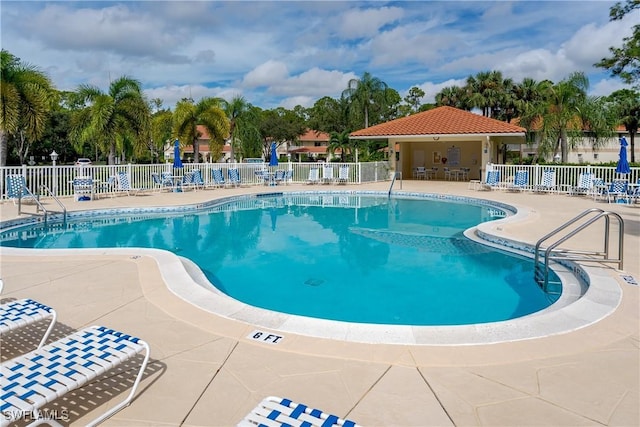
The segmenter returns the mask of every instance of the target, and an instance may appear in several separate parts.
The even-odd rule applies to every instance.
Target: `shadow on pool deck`
[[[190,306],[167,289],[154,259],[131,252],[111,255],[68,255],[20,256],[3,254],[0,266],[5,286],[2,298],[32,297],[56,308],[62,332],[100,323],[139,336],[151,345],[153,364],[142,383],[142,391],[130,406],[107,421],[104,425],[233,426],[266,395],[280,395],[371,426],[518,425],[640,425],[639,402],[639,288],[622,280],[621,273],[609,268],[604,273],[618,280],[624,296],[617,311],[594,325],[566,334],[517,342],[469,346],[424,346],[351,343],[287,334],[279,345],[256,342],[248,338],[256,328],[251,325],[223,318]],[[529,243],[590,206],[612,209],[625,217],[625,272],[637,279],[640,242],[639,206],[612,206],[578,197],[469,191],[466,183],[404,181],[402,190],[446,193],[498,200],[530,208],[530,214],[518,224],[503,224],[496,232]],[[91,202],[64,201],[70,209],[195,203],[224,195],[267,191],[258,187],[104,199]],[[105,381],[76,392],[72,401],[58,399],[49,409],[69,408],[73,424],[83,424],[119,398],[120,387]],[[336,190],[388,190],[388,183],[340,187]],[[2,203],[2,220],[14,217],[16,211],[12,204]],[[288,186],[284,190],[327,190],[313,186]],[[21,345],[15,334],[9,348]],[[581,237],[586,242],[593,238],[588,233]],[[126,383],[127,378],[119,377],[113,380]]]

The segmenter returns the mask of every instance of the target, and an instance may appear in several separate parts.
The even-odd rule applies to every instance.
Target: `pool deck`
[[[155,259],[126,249],[114,254],[68,255],[21,255],[2,252],[0,274],[4,282],[3,301],[29,296],[57,309],[58,322],[52,336],[60,337],[85,326],[100,324],[138,336],[149,343],[152,357],[138,395],[133,403],[103,424],[109,426],[234,426],[266,395],[282,396],[354,420],[365,426],[512,426],[517,425],[584,426],[591,425],[640,426],[640,345],[639,286],[623,281],[623,274],[640,280],[640,204],[629,206],[595,202],[589,198],[563,195],[470,190],[466,182],[404,181],[400,191],[451,194],[502,201],[528,212],[518,220],[492,225],[494,235],[530,243],[584,210],[594,207],[619,213],[625,220],[625,272],[606,266],[602,273],[617,281],[623,293],[618,310],[594,324],[565,334],[511,342],[465,346],[355,343],[286,333],[277,345],[248,338],[257,330],[273,333],[265,328],[221,317],[195,307],[169,291]],[[106,377],[47,406],[51,410],[68,409],[73,425],[82,425],[124,398],[134,376],[127,371]],[[148,206],[187,205],[229,195],[274,192],[269,186],[113,197],[87,202],[63,200],[69,210]],[[41,325],[25,338],[24,331],[3,337],[0,358],[4,361],[36,345]],[[388,190],[389,182],[365,185],[276,187],[278,191],[317,190]],[[0,219],[5,220],[17,217],[17,209],[10,201],[0,204]],[[576,245],[590,245],[593,233],[586,232],[576,238]]]

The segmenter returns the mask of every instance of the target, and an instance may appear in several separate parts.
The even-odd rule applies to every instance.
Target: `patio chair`
[[[424,167],[415,167],[413,171],[413,178],[416,179],[426,179],[426,168]]]
[[[571,187],[569,191],[570,195],[586,195],[591,193],[593,186],[593,174],[589,172],[580,173],[577,184],[578,185]]]
[[[222,170],[223,169],[212,169],[211,172],[214,187],[224,187],[227,185],[226,184]]]
[[[592,182],[592,186],[590,190],[586,195],[591,195],[594,201],[600,198],[604,199],[606,194],[607,186],[602,178],[593,177]]]
[[[285,172],[284,181],[285,185],[287,185],[292,181],[293,175],[293,171],[294,170],[290,169]]]
[[[74,201],[82,201],[93,200],[94,196],[94,186],[93,179],[89,176],[77,176],[73,179],[72,183],[74,194]]]
[[[307,181],[308,184],[317,184],[319,181],[319,169],[316,167],[311,167],[309,171],[309,173]]]
[[[522,191],[528,189],[529,185],[528,181],[529,179],[529,175],[527,170],[518,170],[515,175],[513,183],[509,184],[504,187],[505,190],[514,191]]]
[[[106,372],[144,352],[145,355],[129,395],[120,403],[112,407],[92,421],[87,424],[93,426],[105,420],[128,405],[133,398],[144,373],[149,357],[149,345],[142,340],[101,326],[92,326],[76,332],[33,351],[3,363],[0,368],[0,381],[1,391],[0,410],[2,414],[0,425],[5,426],[22,419],[30,414],[36,419],[33,424],[42,424],[61,425],[53,420],[47,420],[42,417],[41,408],[60,397],[89,383]]]
[[[640,177],[632,187],[630,184],[628,192],[630,201],[633,203],[640,201]]]
[[[170,191],[173,190],[173,181],[170,175],[168,176],[164,175],[164,173],[162,177],[159,173],[153,173],[151,174],[154,185],[158,192],[161,192],[164,188]]]
[[[15,174],[11,174],[6,176],[6,195],[7,199],[12,200],[15,205],[18,201],[23,202],[35,202],[38,200],[38,196],[36,196],[27,188],[26,184],[26,180],[23,175]]]
[[[276,185],[278,185],[283,182],[285,181],[286,173],[286,171],[284,170],[280,170],[280,169],[275,171],[274,180]]]
[[[606,196],[608,203],[617,203],[621,200],[624,200],[624,204],[629,202],[628,187],[628,181],[621,179],[614,180],[607,186],[605,188],[603,196]]]
[[[486,175],[485,182],[480,183],[480,185],[476,188],[480,189],[484,189],[491,190],[495,188],[500,188],[500,171],[496,170],[487,170]]]
[[[355,427],[359,426],[354,421],[342,419],[335,415],[328,414],[318,409],[310,408],[304,404],[296,403],[288,399],[284,398],[270,396],[261,401],[238,425],[238,427],[277,426],[320,426],[327,427],[334,426]]]
[[[334,170],[333,165],[329,164],[325,164],[324,166],[323,164],[323,170],[322,183],[325,184],[330,184],[334,182]]]
[[[194,181],[194,177],[193,172],[185,172],[181,180],[181,186],[183,190],[188,189],[192,189],[196,190],[196,187]]]
[[[31,299],[20,299],[0,305],[0,337],[7,333],[30,325],[43,320],[50,320],[49,325],[42,338],[37,348],[39,348],[43,346],[50,334],[56,321],[57,315],[54,309],[48,306]]]
[[[196,190],[198,188],[204,189],[206,185],[206,184],[203,179],[202,174],[200,170],[197,169],[192,171],[193,177],[193,184]]]
[[[117,175],[117,191],[126,192],[128,196],[132,193],[136,196],[147,189],[144,188],[135,188],[131,186],[131,179],[128,173],[120,171]]]
[[[116,188],[117,178],[114,174],[108,177],[107,181],[99,183],[97,187],[98,191],[94,194],[97,198],[103,195],[108,195],[113,198],[113,193]]]
[[[239,169],[235,168],[231,168],[227,170],[228,176],[229,185],[236,187],[237,187],[241,185],[241,180],[240,176]]]
[[[338,181],[337,179],[338,184],[345,184],[349,182],[350,168],[348,165],[344,165],[340,166],[339,170]]]
[[[556,182],[556,169],[547,169],[543,171],[542,180],[540,184],[534,187],[534,191],[539,192],[557,192],[558,190]]]

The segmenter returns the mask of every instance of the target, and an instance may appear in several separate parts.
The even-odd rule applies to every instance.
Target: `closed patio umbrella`
[[[625,137],[620,138],[620,143],[621,147],[620,148],[619,159],[616,168],[616,173],[623,174],[630,174],[630,167],[628,162],[626,148],[628,144]]]
[[[174,156],[173,167],[176,168],[183,168],[183,165],[181,159],[180,152],[179,141],[180,140],[176,139],[174,145]]]
[[[269,166],[277,166],[278,164],[278,159],[276,149],[276,143],[274,142],[272,142],[271,147],[271,151],[270,155]]]

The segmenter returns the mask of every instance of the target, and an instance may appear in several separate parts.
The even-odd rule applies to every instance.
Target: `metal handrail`
[[[555,259],[570,259],[578,261],[596,261],[608,263],[617,263],[619,270],[623,270],[624,221],[620,215],[614,212],[607,211],[597,208],[593,208],[583,212],[541,238],[536,244],[535,249],[535,261],[534,263],[537,274],[539,264],[540,248],[542,243],[568,227],[575,224],[579,220],[592,213],[597,213],[597,215],[573,230],[552,244],[544,250],[544,280],[542,284],[544,292],[548,291],[547,290],[549,271],[549,263],[551,256]],[[605,222],[604,243],[604,247],[603,252],[593,251],[568,250],[554,250],[561,244],[565,242],[600,219],[604,218]],[[618,258],[610,258],[609,250],[610,220],[611,217],[617,218],[619,224],[618,249]],[[590,256],[578,257],[574,255],[592,255]],[[602,258],[593,258],[594,255]]]
[[[402,189],[402,172],[400,171],[395,171],[393,176],[392,180],[388,193],[388,197],[392,196],[391,195],[392,189],[395,183],[397,177],[399,177],[400,181],[400,189]]]
[[[67,211],[65,206],[58,198],[49,188],[49,187],[44,184],[40,186],[41,193],[43,189],[44,190],[48,193],[49,196],[53,198],[53,199],[58,205],[62,210],[63,216],[63,221],[66,222],[67,215]]]
[[[35,202],[37,206],[36,213],[43,211],[43,216],[46,223],[47,216],[47,211],[46,209],[39,200],[39,198],[30,191],[28,187],[23,186],[20,197],[18,197],[18,215],[22,215],[22,196],[25,191]]]

